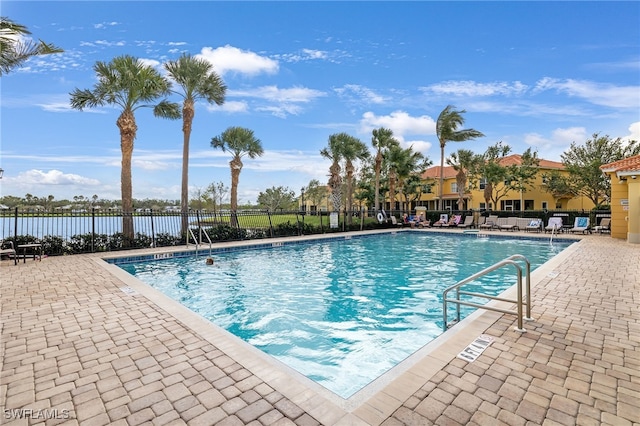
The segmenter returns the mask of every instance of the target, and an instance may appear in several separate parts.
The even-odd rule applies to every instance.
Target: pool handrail
[[[526,319],[531,321],[530,278],[530,262],[522,255],[517,254],[511,256],[488,267],[479,272],[468,277],[450,286],[444,290],[442,295],[443,305],[443,328],[445,332],[449,327],[448,323],[447,306],[448,302],[456,304],[456,322],[460,322],[460,305],[468,306],[509,314],[517,315],[518,319],[518,325],[515,329],[520,332],[526,332],[523,326],[523,305],[527,306]],[[489,273],[511,264],[516,269],[517,279],[517,296],[516,300],[509,299],[473,292],[461,291],[460,287],[481,277]],[[516,303],[517,307],[516,311],[460,300],[460,295],[473,296],[493,300]],[[522,267],[514,260],[524,260],[526,264],[526,296],[523,295],[522,278]],[[455,299],[451,299],[447,298],[448,293],[453,290],[457,291]]]

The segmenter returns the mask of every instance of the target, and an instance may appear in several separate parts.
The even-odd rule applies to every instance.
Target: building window
[[[458,193],[457,183],[453,182],[455,183],[451,183],[451,193]]]
[[[542,204],[542,209],[544,210],[548,210],[548,203],[547,201],[543,201]]]
[[[479,182],[479,189],[484,190],[487,184],[487,179],[485,178],[481,178]]]

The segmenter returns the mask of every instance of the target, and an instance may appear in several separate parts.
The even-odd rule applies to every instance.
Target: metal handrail
[[[198,240],[193,232],[193,231],[190,227],[188,230],[190,235],[191,235],[195,243],[196,249],[196,258],[198,255]],[[190,238],[187,238],[186,243],[188,249],[189,239]]]
[[[448,321],[447,304],[450,302],[456,304],[456,322],[460,322],[460,305],[470,306],[480,309],[484,309],[509,314],[517,315],[518,319],[518,325],[515,329],[520,332],[526,332],[523,326],[523,306],[526,305],[526,319],[531,321],[530,284],[530,262],[522,255],[517,254],[496,263],[481,271],[468,277],[445,289],[442,296],[443,302],[443,327],[445,331],[449,328]],[[511,265],[516,269],[517,279],[517,298],[514,300],[473,292],[461,291],[460,287],[507,265]],[[516,303],[517,307],[517,311],[509,310],[460,300],[460,295],[473,296],[493,300]],[[524,299],[522,283],[522,268],[515,260],[525,260],[526,266],[526,302]],[[455,299],[451,299],[447,298],[448,293],[453,290],[457,291]]]

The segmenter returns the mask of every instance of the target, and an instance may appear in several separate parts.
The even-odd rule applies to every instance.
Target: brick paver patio
[[[514,332],[515,317],[498,315],[480,331],[495,337],[495,342],[472,364],[449,355],[433,355],[442,362],[435,374],[425,373],[419,362],[364,402],[341,405],[261,364],[236,356],[234,349],[205,325],[198,326],[142,293],[127,293],[121,276],[100,265],[96,255],[54,257],[25,263],[1,262],[1,285],[0,406],[3,424],[163,425],[176,424],[203,425],[367,425],[640,425],[640,247],[602,235],[585,237],[566,257],[535,284],[533,292],[533,321],[526,323],[527,333]]]

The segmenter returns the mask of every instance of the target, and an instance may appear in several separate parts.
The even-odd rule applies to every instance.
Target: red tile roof
[[[539,169],[551,169],[564,170],[565,168],[561,162],[539,159]],[[504,157],[500,161],[500,165],[505,166],[522,164],[522,156],[518,154],[514,154]],[[440,166],[436,166],[429,168],[423,173],[422,178],[425,179],[439,179],[440,175]],[[444,179],[454,178],[457,173],[452,166],[446,166],[443,168],[444,174]]]
[[[604,172],[612,172],[625,174],[630,173],[636,172],[640,172],[640,155],[637,155],[604,165],[600,166],[600,169]]]

